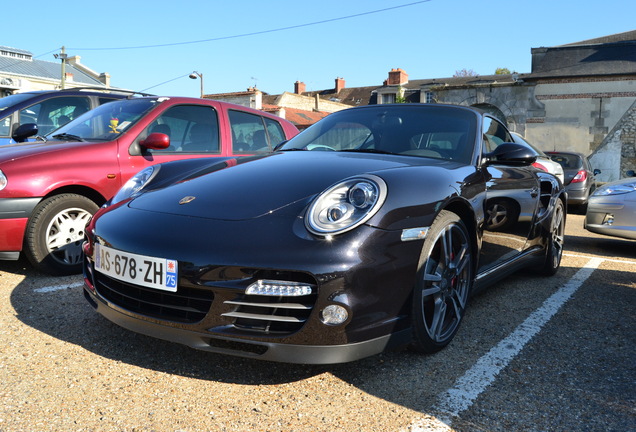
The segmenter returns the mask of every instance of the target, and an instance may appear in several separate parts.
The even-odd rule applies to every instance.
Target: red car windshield
[[[156,98],[139,98],[137,99],[125,99],[106,103],[80,116],[69,123],[48,134],[46,139],[71,139],[81,141],[105,141],[112,140],[135,124],[148,112],[161,101]]]

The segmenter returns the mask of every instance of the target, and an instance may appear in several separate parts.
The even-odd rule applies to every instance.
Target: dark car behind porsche
[[[595,176],[601,173],[601,171],[593,168],[588,157],[580,153],[574,152],[558,152],[552,151],[545,153],[554,161],[560,164],[563,168],[565,178],[564,183],[566,191],[568,194],[568,204],[573,210],[577,210],[584,214],[590,196],[596,189],[597,185]]]

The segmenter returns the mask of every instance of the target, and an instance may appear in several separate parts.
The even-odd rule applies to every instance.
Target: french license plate
[[[177,261],[163,258],[159,258],[129,253],[115,249],[96,243],[94,250],[94,256],[95,270],[119,280],[146,287],[173,292],[177,292]]]

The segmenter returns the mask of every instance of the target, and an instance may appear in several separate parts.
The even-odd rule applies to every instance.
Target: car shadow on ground
[[[329,373],[372,394],[376,393],[393,401],[408,406],[413,404],[411,392],[405,391],[399,394],[385,393],[387,382],[397,381],[405,370],[414,375],[410,379],[414,386],[424,385],[423,380],[432,375],[451,376],[438,373],[456,352],[451,346],[438,355],[428,356],[420,355],[405,349],[381,354],[350,363],[331,365],[304,365],[270,362],[200,351],[184,346],[135,333],[117,326],[96,313],[84,298],[81,285],[82,276],[62,277],[45,277],[31,269],[26,263],[14,263],[15,274],[23,274],[27,277],[11,291],[10,299],[18,319],[26,325],[58,340],[79,346],[101,357],[151,370],[204,380],[247,385],[271,385],[301,381],[325,373]],[[51,291],[42,291],[43,283],[58,288]],[[3,271],[10,271],[5,265]]]
[[[589,233],[589,236],[585,236],[565,235],[565,248],[566,252],[584,250],[586,253],[609,259],[619,259],[623,258],[632,259],[636,259],[636,241],[627,239],[623,239],[612,237],[602,236]]]
[[[37,286],[29,276],[36,273],[27,267],[24,272],[27,277],[12,290],[11,303],[17,314],[17,318],[27,325],[56,339],[79,346],[99,356],[147,369],[205,380],[248,385],[271,385],[299,381],[325,373],[330,373],[370,393],[407,406],[412,406],[414,394],[408,388],[429,386],[428,378],[435,376],[436,387],[442,388],[452,384],[453,375],[443,372],[451,361],[455,364],[472,361],[484,353],[485,343],[482,348],[479,341],[462,339],[475,337],[480,331],[458,334],[457,342],[436,355],[421,355],[406,349],[381,354],[350,363],[331,365],[303,365],[268,362],[195,350],[188,347],[138,334],[115,325],[96,313],[83,297],[80,276],[46,279],[47,283],[59,288],[50,292],[41,292],[42,278]],[[475,297],[476,302],[496,301],[497,287]],[[405,371],[408,377],[409,387],[394,393],[386,383],[403,382]],[[463,354],[460,347],[470,347],[470,355]],[[473,311],[469,307],[466,320],[470,323]],[[417,405],[426,399],[419,397]],[[486,300],[492,296],[494,300]]]
[[[97,314],[83,297],[82,288],[76,284],[82,279],[78,275],[71,287],[50,292],[38,292],[28,276],[34,273],[27,268],[24,272],[28,277],[13,289],[10,299],[18,319],[25,324],[58,340],[79,346],[98,356],[150,370],[208,381],[255,386],[284,384],[306,380],[327,373],[370,395],[419,412],[429,412],[441,392],[452,387],[457,379],[494,345],[511,332],[550,295],[577,272],[579,267],[562,267],[556,277],[546,278],[534,275],[529,271],[517,273],[484,291],[473,298],[459,333],[453,342],[443,350],[433,355],[422,355],[406,350],[384,353],[350,363],[335,365],[302,365],[267,362],[199,351],[177,344],[137,334],[119,327]],[[619,249],[633,257],[634,253],[620,241],[608,239],[606,257],[616,257]],[[624,273],[613,275],[608,271],[607,281],[626,279]],[[612,283],[608,282],[609,288],[622,288]]]

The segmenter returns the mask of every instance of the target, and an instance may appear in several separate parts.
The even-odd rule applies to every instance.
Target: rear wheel
[[[412,348],[418,352],[431,353],[438,351],[450,343],[458,330],[465,310],[473,279],[473,257],[469,234],[465,225],[455,213],[443,210],[436,218],[428,234],[422,251],[417,281],[413,296],[412,324],[413,336]]]
[[[92,215],[97,211],[98,207],[94,202],[87,198],[76,194],[61,194],[43,200],[35,209],[28,223],[25,238],[25,253],[30,262],[40,271],[52,274],[75,274],[81,272],[82,260],[81,245],[84,238],[85,227]]]
[[[563,252],[564,243],[565,221],[565,213],[562,201],[557,200],[552,216],[550,232],[547,241],[545,262],[540,272],[546,276],[550,276],[555,274],[559,268]]]

